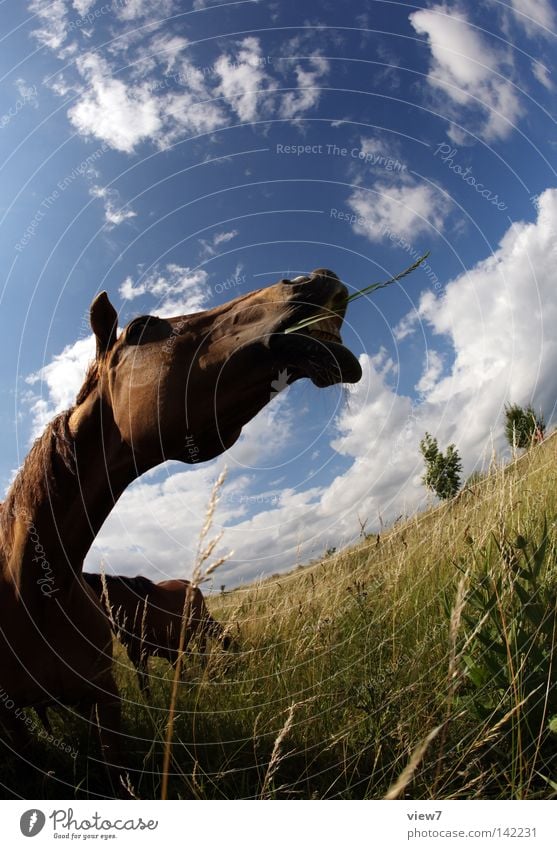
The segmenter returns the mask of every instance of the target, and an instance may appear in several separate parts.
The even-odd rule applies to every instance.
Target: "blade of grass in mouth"
[[[372,284],[354,293],[347,298],[345,303],[347,306],[350,302],[375,291],[386,287],[404,278],[418,268],[428,257],[431,252],[428,251],[423,255],[410,266],[403,271],[385,281]],[[309,317],[300,321],[286,329],[283,333],[291,333],[296,331],[302,329],[329,318],[334,311],[329,311],[329,313]]]

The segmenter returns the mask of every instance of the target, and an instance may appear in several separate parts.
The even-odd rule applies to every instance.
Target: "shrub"
[[[432,491],[441,499],[445,500],[454,497],[460,489],[460,473],[462,469],[460,458],[454,444],[449,445],[444,455],[439,449],[437,440],[427,432],[420,443],[420,450],[424,458],[426,466],[426,471],[422,479],[424,485]]]
[[[511,448],[520,448],[525,449],[529,448],[534,444],[542,441],[545,434],[545,423],[542,415],[537,416],[534,410],[530,405],[524,408],[516,404],[506,406],[505,411],[506,418],[505,431],[507,440]]]

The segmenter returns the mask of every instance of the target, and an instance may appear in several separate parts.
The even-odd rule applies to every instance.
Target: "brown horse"
[[[106,608],[114,633],[126,648],[130,659],[136,668],[141,691],[148,695],[148,661],[151,656],[162,657],[173,665],[178,661],[181,626],[184,619],[185,629],[183,651],[187,650],[192,639],[196,638],[199,654],[205,654],[208,637],[217,640],[225,650],[232,646],[232,640],[221,624],[210,615],[201,590],[186,580],[176,579],[155,583],[143,576],[131,577],[83,573],[83,578]]]
[[[54,704],[94,706],[103,753],[112,768],[113,790],[120,788],[122,771],[120,748],[120,699],[112,672],[112,644],[110,624],[97,599],[82,580],[82,561],[105,520],[126,487],[141,474],[169,458],[191,463],[213,459],[237,440],[243,427],[272,397],[271,383],[286,369],[289,383],[307,376],[318,386],[359,381],[362,372],[357,359],[342,344],[339,333],[349,293],[332,272],[320,269],[309,276],[280,282],[207,311],[168,319],[146,316],[132,320],[118,336],[117,314],[104,291],[92,303],[90,315],[97,352],[73,407],[57,416],[34,443],[0,510],[0,721],[17,749],[25,740],[19,707]],[[326,315],[328,320],[288,335],[282,332],[297,321],[315,315]]]

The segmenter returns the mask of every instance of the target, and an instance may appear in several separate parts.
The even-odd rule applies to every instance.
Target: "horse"
[[[23,707],[77,704],[94,712],[103,756],[109,768],[112,792],[121,795],[126,773],[120,743],[120,697],[112,671],[112,629],[100,601],[82,579],[83,561],[103,523],[126,488],[143,473],[168,460],[197,463],[213,459],[235,443],[245,425],[271,400],[277,374],[287,374],[287,384],[308,377],[318,387],[360,380],[362,372],[358,359],[342,344],[340,333],[349,292],[332,271],[320,268],[309,275],[281,281],[199,313],[168,318],[146,315],[133,319],[118,333],[118,314],[104,291],[91,304],[90,321],[96,344],[95,356],[73,406],[55,417],[33,445],[10,488],[0,511],[0,722],[12,751],[18,753],[29,738],[20,717]],[[320,322],[291,333],[283,332],[296,323],[317,316]]]
[[[148,661],[151,656],[163,657],[172,665],[178,663],[181,627],[184,620],[185,629],[182,648],[185,653],[194,637],[197,641],[199,654],[205,656],[208,638],[215,639],[226,651],[232,647],[232,639],[223,626],[211,616],[201,590],[188,581],[181,579],[166,580],[156,583],[143,576],[131,577],[88,573],[84,572],[82,577],[105,607],[114,633],[126,649],[129,657],[137,671],[139,687],[145,695],[149,696],[148,673]]]

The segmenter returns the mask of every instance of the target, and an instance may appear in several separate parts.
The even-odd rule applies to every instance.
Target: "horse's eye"
[[[142,316],[133,320],[128,326],[126,332],[126,341],[130,344],[139,344],[144,338],[145,332],[159,322],[158,318],[154,316]]]

